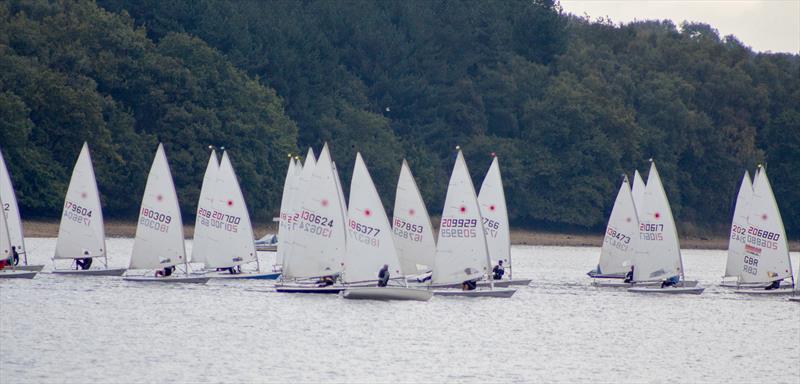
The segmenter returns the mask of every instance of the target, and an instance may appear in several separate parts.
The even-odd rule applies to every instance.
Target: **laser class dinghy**
[[[765,169],[761,168],[757,173],[754,183],[752,195],[747,210],[747,225],[741,229],[737,228],[737,232],[744,237],[745,242],[741,256],[742,268],[738,276],[738,280],[743,286],[733,292],[758,295],[769,295],[792,294],[795,283],[789,252],[788,243],[780,212]]]
[[[408,277],[409,282],[419,283],[429,277],[433,267],[436,250],[436,245],[432,226],[426,206],[406,160],[404,159],[402,163],[397,185],[393,214],[392,227],[394,242],[402,270]]]
[[[206,199],[211,199],[211,205],[207,200],[202,204],[198,204],[197,220],[204,229],[195,235],[195,240],[200,242],[200,248],[193,248],[193,256],[198,255],[199,259],[192,258],[192,262],[204,262],[207,277],[218,279],[276,279],[280,273],[260,271],[260,265],[257,255],[250,217],[240,186],[227,151],[224,150],[219,167],[215,170],[211,163],[216,161],[216,155],[212,153],[208,167],[214,176],[208,186],[210,191]],[[241,268],[255,263],[255,270]]]
[[[475,288],[474,284],[490,272],[492,267],[485,233],[483,229],[483,221],[474,187],[461,150],[457,147],[458,152],[449,183],[440,225],[437,248],[431,284],[465,284],[464,289],[446,289],[434,290],[434,295],[441,296],[486,297],[511,297],[517,289],[495,287],[491,279],[488,288]]]
[[[344,200],[339,191],[338,180],[327,143],[326,142],[315,165],[310,163],[310,159],[306,160],[303,170],[304,175],[311,171],[310,177],[301,177],[298,187],[298,194],[291,220],[290,242],[285,244],[282,240],[281,245],[287,247],[283,262],[283,270],[280,280],[275,286],[277,292],[292,293],[340,293],[344,288],[337,280],[342,271],[346,247],[345,212],[342,206]]]
[[[109,268],[108,265],[102,208],[88,145],[84,143],[74,167],[65,199],[58,235],[55,252],[53,257],[54,269],[51,273],[66,275],[107,276],[120,276],[125,272],[125,268]],[[70,260],[72,268],[58,269],[57,260]],[[101,259],[104,265],[100,268],[91,269],[93,259]]]
[[[767,284],[762,282],[752,283],[745,283],[740,277],[744,270],[745,266],[745,261],[746,231],[748,227],[747,221],[749,213],[749,206],[753,193],[753,184],[748,172],[745,171],[737,196],[731,227],[725,273],[722,280],[721,286],[737,288],[743,286],[765,287]]]
[[[3,212],[7,221],[7,229],[9,233],[11,243],[12,251],[16,251],[20,259],[14,261],[15,263],[14,270],[39,271],[43,270],[44,264],[32,265],[28,263],[26,248],[24,238],[22,222],[15,192],[11,181],[10,174],[5,162],[2,152],[0,150],[0,198],[3,202],[2,207]]]
[[[0,279],[20,278],[25,279],[32,279],[38,273],[37,271],[23,270],[17,270],[13,264],[13,259],[11,247],[11,240],[9,234],[7,222],[5,215],[0,215],[0,260],[4,261],[3,267],[0,267]],[[4,200],[0,199],[0,204],[2,204]]]
[[[392,230],[380,197],[360,153],[357,153],[351,181],[347,220],[347,230],[348,236],[342,277],[346,287],[342,296],[347,299],[398,300],[428,301],[432,295],[431,290],[408,287],[398,256],[393,239]],[[384,266],[388,266],[384,272],[400,277],[391,281],[387,275],[386,281],[379,282],[379,273]],[[363,286],[366,282],[370,286]]]
[[[146,282],[177,283],[205,283],[210,279],[204,276],[190,275],[190,269],[186,255],[182,221],[177,195],[163,146],[159,144],[154,160],[149,173],[139,213],[139,217],[128,271],[124,279],[129,281]],[[184,270],[182,276],[172,272],[182,263]],[[138,275],[132,274],[131,270],[145,271]]]
[[[674,284],[670,286],[631,287],[627,291],[643,293],[682,294],[700,294],[705,290],[694,281],[689,282],[685,279],[678,235],[670,206],[658,172],[652,161],[643,199],[641,211],[637,211],[640,217],[639,232],[639,239],[636,243],[636,250],[633,279],[636,283],[643,282],[666,281]]]

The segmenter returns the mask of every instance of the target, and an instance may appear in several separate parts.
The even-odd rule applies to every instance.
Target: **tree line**
[[[790,237],[800,234],[800,145],[800,59],[797,55],[756,53],[732,36],[721,37],[710,25],[647,21],[621,25],[564,14],[553,0],[326,1],[108,0],[53,3],[42,0],[16,0],[0,4],[0,144],[11,169],[24,212],[34,216],[58,216],[71,168],[84,139],[91,143],[106,214],[117,217],[134,217],[157,141],[165,142],[185,216],[192,218],[210,145],[229,148],[253,217],[266,221],[278,211],[287,155],[330,142],[346,190],[356,151],[361,151],[389,210],[402,158],[408,159],[432,214],[441,208],[456,144],[463,148],[475,182],[480,182],[494,152],[499,156],[513,225],[542,229],[595,230],[605,225],[622,172],[645,171],[649,157],[656,160],[681,230],[725,233],[743,170],[765,163]]]

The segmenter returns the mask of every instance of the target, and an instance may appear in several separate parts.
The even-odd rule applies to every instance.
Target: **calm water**
[[[800,305],[782,298],[739,296],[714,286],[723,272],[725,254],[721,251],[684,251],[687,277],[699,279],[708,289],[700,296],[654,296],[593,288],[584,273],[595,266],[599,248],[513,247],[515,275],[535,278],[533,286],[521,289],[512,299],[433,298],[429,303],[347,301],[335,296],[310,296],[272,293],[267,282],[211,282],[206,286],[130,283],[117,278],[79,278],[41,274],[33,280],[0,280],[0,383],[85,382],[482,382],[735,382],[800,383]],[[55,245],[54,239],[29,239],[28,246],[32,262],[48,264]],[[110,265],[126,267],[132,243],[131,239],[109,239]],[[798,255],[793,253],[793,266],[798,266]]]

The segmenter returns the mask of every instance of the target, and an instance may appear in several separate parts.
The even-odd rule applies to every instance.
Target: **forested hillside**
[[[129,218],[136,209],[157,140],[165,141],[186,216],[192,217],[209,144],[229,147],[253,215],[264,220],[277,212],[287,153],[330,142],[346,188],[356,150],[362,152],[386,203],[392,202],[401,158],[407,157],[433,214],[440,210],[456,144],[464,148],[475,181],[479,183],[494,151],[500,156],[512,222],[518,226],[553,229],[601,228],[610,211],[622,172],[646,171],[648,157],[656,159],[681,230],[719,230],[726,227],[742,172],[765,162],[791,238],[800,235],[800,82],[800,58],[796,55],[755,53],[732,37],[720,37],[712,27],[700,24],[678,26],[655,20],[619,26],[564,15],[552,0],[456,1],[231,1],[118,0],[57,4],[28,0],[0,4],[0,86],[0,139],[26,214],[57,217],[70,170],[83,139],[92,145],[107,214]]]

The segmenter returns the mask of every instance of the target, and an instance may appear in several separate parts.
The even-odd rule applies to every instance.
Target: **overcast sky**
[[[757,51],[800,53],[800,0],[560,0],[561,4],[565,12],[583,16],[585,12],[593,20],[599,17],[609,16],[615,24],[637,20],[660,19],[670,19],[678,26],[685,20],[706,23],[719,31],[721,37],[728,35],[735,35],[739,41]]]

